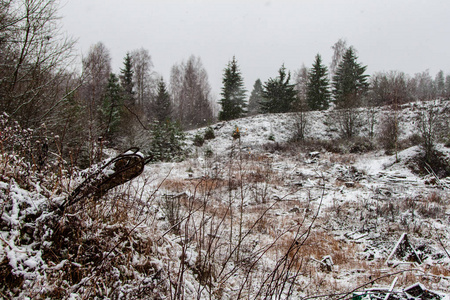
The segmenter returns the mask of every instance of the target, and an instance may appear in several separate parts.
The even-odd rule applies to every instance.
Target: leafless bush
[[[425,159],[428,163],[432,164],[435,159],[434,154],[435,143],[444,138],[447,132],[448,128],[448,123],[445,122],[447,118],[448,114],[447,110],[446,105],[441,105],[436,104],[432,105],[429,105],[426,110],[420,110],[417,115],[417,129],[422,141],[421,144],[423,149],[425,153]]]
[[[386,151],[390,153],[393,151],[398,151],[399,147],[399,138],[401,131],[399,120],[396,111],[392,111],[387,113],[384,117],[381,122],[380,128],[380,132],[378,134],[379,140],[381,144]]]
[[[331,111],[328,117],[327,123],[330,131],[339,131],[340,135],[343,139],[347,139],[352,138],[358,135],[362,127],[362,119],[361,112],[357,108],[352,107],[348,108],[336,109]]]
[[[294,134],[292,138],[293,141],[304,141],[308,133],[310,124],[309,123],[308,116],[306,111],[302,110],[302,111],[298,112],[295,114],[294,125]]]

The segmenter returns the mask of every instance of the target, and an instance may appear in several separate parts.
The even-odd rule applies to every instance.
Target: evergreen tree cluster
[[[3,14],[0,20],[0,113],[6,113],[25,128],[37,128],[43,125],[59,136],[56,152],[60,151],[62,157],[77,156],[67,160],[82,161],[91,164],[98,160],[99,149],[104,145],[119,148],[148,145],[153,143],[152,147],[166,147],[176,152],[182,142],[182,136],[177,132],[208,125],[217,119],[225,121],[259,113],[303,112],[307,110],[325,110],[334,105],[336,111],[346,110],[348,128],[356,122],[351,110],[364,104],[381,105],[439,98],[450,98],[450,75],[445,76],[442,70],[433,79],[426,71],[410,77],[401,72],[377,73],[369,79],[365,66],[358,62],[355,49],[347,46],[345,41],[340,40],[333,47],[334,53],[329,71],[322,61],[322,57],[318,54],[309,70],[305,67],[292,78],[283,63],[276,76],[265,81],[256,80],[248,97],[244,84],[244,78],[236,57],[232,57],[223,71],[223,84],[219,101],[220,109],[216,116],[213,112],[214,107],[207,73],[199,57],[191,56],[185,61],[174,65],[166,82],[154,72],[150,54],[144,49],[136,49],[125,54],[119,73],[112,72],[110,52],[102,42],[92,45],[82,63],[82,76],[67,68],[72,58],[74,41],[57,32],[57,0],[42,1],[32,0],[24,2],[13,0],[0,2]],[[306,122],[302,119],[300,128],[303,133]],[[161,159],[167,159],[168,155],[158,154]],[[26,9],[29,4],[33,9]]]
[[[126,56],[125,56],[123,64],[124,64],[124,68],[120,70],[121,75],[119,76],[120,80],[120,83],[123,89],[125,103],[130,104],[134,104],[134,95],[135,95],[133,79],[134,72],[133,70],[131,57],[129,52],[127,52]]]
[[[117,133],[119,124],[120,123],[123,100],[123,89],[119,84],[119,80],[114,73],[110,73],[110,75],[105,92],[103,99],[101,110],[101,119],[104,124],[104,137],[110,139]]]

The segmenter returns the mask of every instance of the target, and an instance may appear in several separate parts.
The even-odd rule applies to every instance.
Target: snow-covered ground
[[[289,298],[300,299],[322,295],[322,299],[351,298],[352,290],[373,287],[388,287],[397,276],[394,292],[401,294],[404,289],[419,281],[427,289],[443,295],[450,292],[450,234],[449,179],[414,173],[410,165],[422,154],[419,146],[408,147],[391,156],[378,149],[362,153],[330,153],[320,144],[286,146],[295,129],[295,113],[255,116],[212,125],[216,137],[198,148],[189,143],[191,156],[183,162],[148,164],[141,176],[109,193],[98,201],[83,200],[62,213],[49,211],[53,203],[60,203],[77,184],[66,179],[17,176],[23,171],[18,165],[11,166],[3,154],[0,162],[10,167],[0,177],[1,212],[0,243],[0,273],[6,285],[1,291],[3,297],[32,298],[62,298],[185,299]],[[328,112],[308,112],[309,129],[306,137],[319,141],[337,137],[338,131],[329,127]],[[406,139],[416,132],[416,116],[427,104],[416,103],[407,105],[398,113],[402,130],[401,139]],[[386,260],[404,232],[421,261],[412,261],[407,249],[388,264]],[[388,111],[384,108],[375,108],[375,120],[380,120]],[[450,149],[441,144],[437,148],[450,161]],[[205,128],[187,133],[189,142]],[[237,127],[240,133],[240,140],[232,136]],[[379,123],[374,125],[376,134],[380,127]],[[435,103],[444,108],[446,102]],[[367,125],[362,133],[369,132]]]

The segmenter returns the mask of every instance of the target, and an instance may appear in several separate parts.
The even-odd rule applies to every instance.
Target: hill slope
[[[339,131],[331,126],[325,112],[308,113],[310,127],[307,136],[316,140],[306,145],[283,143],[290,140],[295,129],[294,114],[256,116],[213,125],[216,137],[200,147],[191,146],[191,157],[180,163],[156,163],[147,166],[140,177],[111,191],[99,199],[87,198],[69,207],[62,213],[55,209],[83,179],[83,173],[51,175],[33,169],[13,153],[3,153],[0,157],[3,168],[0,180],[1,209],[0,232],[0,271],[2,296],[8,298],[54,298],[175,299],[302,298],[323,295],[323,299],[336,299],[358,288],[362,290],[366,284],[387,287],[398,276],[394,292],[400,297],[408,286],[420,281],[427,289],[450,292],[449,221],[449,180],[429,174],[420,175],[414,172],[421,149],[417,146],[407,147],[396,155],[387,155],[381,150],[350,154],[355,148],[325,141],[338,137]],[[426,107],[421,104],[406,105],[398,115],[403,127],[401,140],[413,134],[415,115]],[[409,244],[399,253],[391,251],[406,232]],[[439,144],[438,148],[444,160],[449,160],[449,148]],[[378,121],[387,112],[383,107],[372,111]],[[199,129],[188,134],[189,139],[206,129]],[[231,137],[237,126],[241,139]],[[364,134],[370,131],[366,123],[361,130]],[[337,149],[336,154],[325,149]]]

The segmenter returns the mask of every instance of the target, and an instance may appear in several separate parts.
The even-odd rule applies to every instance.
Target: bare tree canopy
[[[74,41],[66,37],[60,32],[57,14],[57,2],[53,0],[48,1],[40,0],[12,0],[0,2],[0,35],[1,39],[0,48],[0,109],[10,114],[27,126],[36,124],[59,104],[64,100],[65,88],[61,88],[71,79],[67,75],[66,69],[72,56]]]
[[[131,61],[133,68],[134,73],[133,76],[133,82],[135,90],[136,98],[136,105],[144,105],[149,102],[152,94],[152,87],[157,85],[157,80],[153,78],[153,65],[149,51],[143,48],[142,48],[131,51]]]
[[[191,56],[187,61],[172,67],[171,76],[171,92],[174,103],[175,115],[175,119],[179,120],[184,129],[189,129],[205,125],[212,121],[213,117],[210,100],[211,89],[208,80],[207,74],[199,57]]]
[[[341,62],[344,55],[348,48],[346,40],[341,38],[330,48],[332,48],[334,52],[333,53],[332,59],[329,70],[330,72],[330,78],[334,78],[333,77],[336,73],[336,71],[338,67]]]

